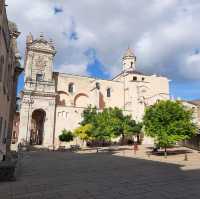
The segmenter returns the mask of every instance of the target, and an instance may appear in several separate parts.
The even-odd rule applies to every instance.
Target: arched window
[[[98,82],[96,82],[96,89],[98,89],[99,91],[100,87],[100,83]]]
[[[70,93],[74,93],[74,83],[70,83],[68,86],[68,92]]]
[[[133,62],[131,62],[131,68],[133,68]]]
[[[133,76],[133,81],[137,81],[137,77],[135,76]]]
[[[107,90],[107,97],[111,97],[111,89],[109,87]]]

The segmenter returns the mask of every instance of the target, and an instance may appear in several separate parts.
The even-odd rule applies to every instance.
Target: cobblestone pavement
[[[171,155],[166,159],[160,156],[147,156],[146,149],[142,148],[135,155],[130,147],[122,148],[118,148],[111,151],[102,151],[99,153],[94,153],[94,151],[86,151],[78,153],[66,152],[28,152],[24,154],[22,166],[21,174],[17,181],[13,182],[6,182],[0,183],[0,199],[88,199],[176,199],[200,199],[200,154],[190,150],[188,154],[189,161],[184,161],[183,154],[177,155]]]

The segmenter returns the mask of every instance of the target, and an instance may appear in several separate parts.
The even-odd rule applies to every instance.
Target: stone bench
[[[58,150],[61,151],[65,151],[65,146],[59,146]]]
[[[80,150],[80,146],[78,145],[70,145],[70,150],[75,151]]]

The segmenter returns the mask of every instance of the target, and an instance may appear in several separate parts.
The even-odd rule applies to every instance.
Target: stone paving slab
[[[22,164],[21,175],[16,182],[8,182],[0,183],[0,199],[77,199],[146,199],[196,199],[200,198],[200,160],[200,153],[190,150],[189,161],[183,161],[183,154],[174,155],[167,158],[156,156],[147,157],[146,152],[147,148],[141,147],[137,154],[134,154],[131,147],[122,150],[117,148],[113,151],[95,153],[95,150],[76,153],[68,152],[25,152]]]

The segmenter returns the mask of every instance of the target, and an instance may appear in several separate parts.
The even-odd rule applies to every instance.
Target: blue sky
[[[9,19],[16,22],[21,33],[18,42],[19,49],[23,60],[24,56],[26,35],[30,32],[37,38],[42,31],[47,38],[54,40],[57,52],[54,63],[54,70],[69,73],[73,73],[81,75],[86,75],[109,79],[122,70],[121,57],[129,45],[137,56],[137,70],[150,74],[160,74],[166,76],[173,81],[170,82],[170,91],[172,96],[187,99],[196,99],[200,98],[200,39],[198,30],[200,18],[200,0],[166,0],[162,1],[158,0],[108,0],[101,0],[97,1],[83,0],[78,3],[73,0],[36,0],[32,1],[22,0],[6,0],[8,5],[7,10]],[[21,76],[19,83],[19,91],[23,86],[23,81]],[[24,12],[17,12],[22,9]]]

